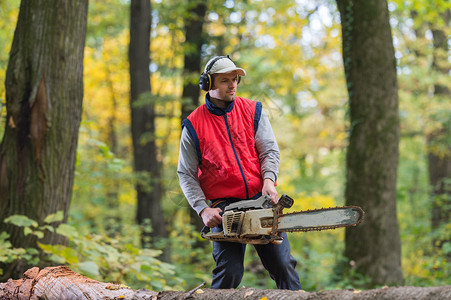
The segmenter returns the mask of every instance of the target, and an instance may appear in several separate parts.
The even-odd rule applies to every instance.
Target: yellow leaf
[[[361,290],[355,290],[354,289],[353,294],[357,294],[361,292]]]
[[[327,136],[329,133],[328,129],[324,129],[320,132],[319,136],[320,138],[324,138],[327,137]]]
[[[198,294],[201,294],[205,292],[201,289],[200,289],[196,290],[197,295]]]

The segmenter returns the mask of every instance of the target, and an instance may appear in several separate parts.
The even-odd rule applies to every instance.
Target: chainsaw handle
[[[210,228],[208,226],[204,226],[201,231],[200,233],[202,237],[206,234],[210,232]]]
[[[200,233],[202,237],[205,233],[206,234],[210,232],[210,227],[206,226],[205,224]],[[222,211],[218,214],[222,217],[224,213],[224,211]]]

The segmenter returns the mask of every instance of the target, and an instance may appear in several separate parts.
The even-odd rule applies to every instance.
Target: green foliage
[[[153,249],[142,249],[135,246],[123,236],[116,239],[96,234],[84,235],[72,225],[60,224],[55,229],[57,233],[67,238],[68,245],[51,245],[38,242],[39,247],[48,255],[40,262],[44,264],[47,260],[57,264],[63,264],[68,266],[73,270],[84,275],[101,281],[122,283],[136,289],[145,288],[158,291],[177,288],[181,281],[175,277],[175,266],[162,262],[158,258],[162,251]],[[8,235],[4,231],[0,235],[0,262],[8,263],[18,259],[25,259],[29,264],[37,265],[39,261],[37,249],[28,249],[12,248]],[[51,224],[62,220],[62,211],[46,217],[45,225],[40,226],[34,221],[22,215],[15,215],[5,219],[5,222],[24,228],[25,234],[35,234],[39,239],[43,237],[44,230],[50,230]]]
[[[334,274],[330,279],[331,281],[327,286],[334,289],[357,289],[378,288],[371,285],[371,278],[360,273],[355,269],[355,263],[351,261],[344,257],[341,257],[341,259],[337,261]]]
[[[40,228],[38,228],[38,224],[36,221],[32,220],[25,216],[21,215],[12,215],[4,220],[5,223],[9,223],[20,227],[23,227],[25,236],[30,234],[34,235],[39,238],[43,238],[44,234],[43,230],[40,230]]]
[[[63,224],[56,229],[58,233],[68,238],[68,246],[56,245],[47,245],[39,243],[39,247],[50,255],[49,259],[60,264],[67,264],[71,269],[84,275],[101,281],[122,283],[134,288],[146,288],[159,291],[168,289],[172,289],[180,282],[174,276],[174,266],[160,261],[157,257],[161,254],[161,250],[147,249],[141,249],[131,244],[118,239],[113,239],[106,236],[91,234],[87,236],[80,234],[78,230],[71,225]]]
[[[38,227],[38,223],[36,221],[32,220],[25,216],[21,215],[12,215],[4,220],[5,223],[10,223],[17,226],[22,227],[34,227],[34,228]]]
[[[8,241],[9,235],[5,232],[0,232],[0,263],[10,263],[15,260],[21,258],[21,256],[25,254],[26,250],[22,248],[13,248],[11,243]],[[0,269],[0,275],[4,274],[3,273],[3,269],[1,267]]]
[[[14,248],[8,239],[9,239],[9,235],[5,232],[0,232],[0,264],[8,264],[13,262],[13,261],[22,259],[26,261],[30,265],[37,265],[39,262],[39,251],[34,248],[29,248],[25,249],[21,248]],[[3,275],[3,270],[4,269],[0,268],[0,275]]]
[[[48,223],[48,224],[56,222],[60,222],[63,221],[64,217],[64,215],[62,211],[58,211],[58,212],[49,215],[44,219],[44,223]]]
[[[9,240],[9,234],[5,232],[0,232],[0,263],[9,264],[16,260],[25,260],[28,265],[37,265],[40,261],[39,253],[38,249],[32,248],[22,249],[24,248],[14,248]],[[48,216],[43,226],[39,226],[37,222],[28,218],[28,217],[21,215],[13,215],[5,219],[4,223],[22,227],[25,235],[35,235],[39,239],[44,238],[44,231],[47,230],[53,231],[54,229],[50,224],[56,221],[63,212],[59,212]],[[3,274],[3,269],[0,268],[0,275]]]
[[[169,245],[171,248],[171,258],[174,265],[176,265],[176,274],[177,278],[181,279],[183,283],[182,287],[186,290],[190,289],[204,282],[211,283],[211,271],[214,267],[214,263],[211,255],[212,247],[211,243],[201,238],[199,232],[195,231],[192,225],[187,222],[187,216],[181,211],[176,213],[174,220],[174,229],[171,233],[169,240]]]

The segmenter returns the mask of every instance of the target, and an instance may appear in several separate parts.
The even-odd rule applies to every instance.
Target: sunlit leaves
[[[86,276],[96,277],[100,275],[99,268],[97,264],[93,261],[86,261],[78,264],[78,267],[83,274],[86,274]]]
[[[0,263],[9,263],[15,260],[16,259],[20,258],[27,253],[27,250],[26,250],[22,248],[14,248],[8,239],[9,239],[9,235],[5,232],[0,232]],[[3,269],[0,268],[0,275],[3,275]],[[35,253],[36,248],[31,251]],[[30,257],[31,259],[31,254]]]
[[[20,227],[34,227],[34,228],[38,227],[38,223],[35,221],[23,215],[14,215],[10,216],[3,221],[6,223],[10,223]]]
[[[59,222],[63,221],[64,215],[63,216],[63,211],[58,211],[57,213],[51,214],[47,216],[44,220],[45,223],[50,223]]]
[[[73,270],[84,275],[106,281],[110,281],[122,283],[138,288],[146,287],[154,290],[162,290],[167,289],[170,281],[174,283],[178,281],[173,279],[174,269],[172,265],[161,262],[156,257],[162,253],[158,250],[138,248],[129,243],[122,244],[118,241],[104,236],[94,234],[86,236],[82,235],[72,226],[65,224],[61,224],[57,229],[58,233],[69,239],[69,246],[59,245],[48,245],[39,243],[39,247],[47,253],[53,262],[61,264],[67,264]]]

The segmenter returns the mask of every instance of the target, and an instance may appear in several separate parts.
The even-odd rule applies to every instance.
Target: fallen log
[[[181,299],[216,300],[243,299],[251,300],[256,299],[264,299],[275,300],[279,299],[290,300],[342,300],[407,299],[412,300],[451,299],[451,286],[429,287],[390,287],[368,290],[340,290],[313,292],[280,290],[269,290],[249,288],[218,290],[208,289],[200,289],[201,285],[190,291],[169,291],[157,292],[144,289],[134,290],[122,285],[100,282],[81,275],[64,266],[50,267],[40,270],[35,267],[24,273],[24,278],[17,280],[10,279],[5,283],[0,283],[0,300],[7,299],[56,299],[60,300],[79,299],[124,299],[177,300]]]
[[[218,290],[204,289],[202,293],[193,295],[192,300],[227,300],[234,299],[259,300],[263,299],[274,300],[364,300],[447,300],[451,299],[451,286],[445,286],[443,287],[391,287],[361,291],[357,290],[338,290],[314,292],[279,290],[265,290],[248,288],[223,290]],[[185,292],[164,291],[159,293],[157,300],[175,300],[184,299]]]
[[[64,266],[48,267],[39,271],[39,268],[35,267],[25,272],[23,279],[15,280],[10,279],[5,283],[0,283],[0,299],[16,299],[20,300],[25,299],[37,300],[38,299],[65,299],[69,300],[92,299],[152,299],[155,295],[155,299],[159,293],[148,290],[133,290],[123,285],[99,282],[79,274]]]

